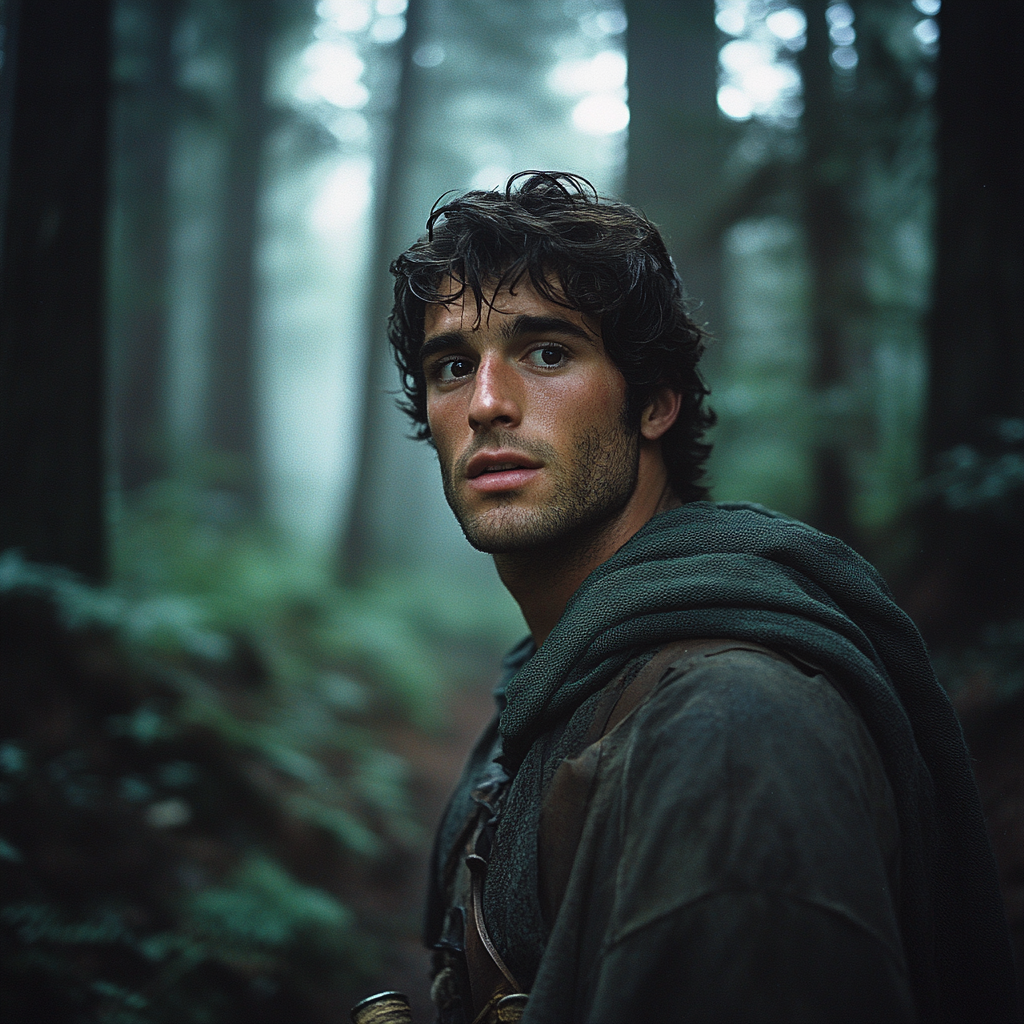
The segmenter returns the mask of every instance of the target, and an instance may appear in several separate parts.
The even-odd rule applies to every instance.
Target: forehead
[[[462,295],[446,303],[428,303],[425,308],[424,321],[424,339],[448,333],[488,332],[500,328],[508,317],[525,316],[556,318],[583,328],[599,341],[601,337],[598,321],[578,310],[546,298],[538,293],[528,278],[524,278],[510,290],[506,287],[495,290],[496,281],[485,281],[483,285],[483,302],[478,316],[476,299],[468,287]],[[456,295],[460,286],[449,276],[441,284],[438,291],[442,295]]]

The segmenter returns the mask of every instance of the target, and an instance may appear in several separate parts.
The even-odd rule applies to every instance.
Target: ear
[[[681,395],[667,387],[658,387],[654,392],[650,402],[642,412],[640,426],[642,436],[651,442],[659,439],[671,428],[678,416],[681,408]]]

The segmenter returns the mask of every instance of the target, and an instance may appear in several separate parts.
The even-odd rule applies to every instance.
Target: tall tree
[[[661,228],[689,292],[702,304],[696,316],[720,327],[720,233],[708,232],[709,221],[724,202],[722,169],[726,148],[733,135],[720,117],[715,99],[719,39],[710,4],[653,4],[643,0],[627,0],[625,7],[628,19],[627,44],[630,121],[625,194],[627,201],[639,206]]]
[[[913,9],[875,0],[852,0],[857,48],[830,40],[829,19],[839,9],[826,0],[807,0],[807,43],[797,58],[804,84],[803,151],[798,166],[799,205],[808,258],[812,377],[818,414],[813,453],[816,499],[812,523],[859,546],[869,547],[872,535],[865,529],[866,507],[884,505],[881,496],[865,493],[872,488],[900,486],[892,478],[893,445],[903,445],[879,412],[891,399],[893,383],[881,377],[893,345],[911,359],[921,310],[913,273],[907,265],[902,231],[924,224],[931,181],[930,135],[926,80],[930,71],[913,35]],[[850,31],[842,20],[832,26]]]
[[[863,316],[867,303],[864,293],[864,268],[855,207],[859,171],[848,128],[850,110],[835,86],[825,12],[831,0],[809,0],[805,5],[807,17],[807,43],[798,59],[804,85],[805,108],[803,118],[804,153],[800,171],[800,194],[810,277],[810,322],[812,351],[812,386],[823,409],[815,439],[813,458],[817,503],[811,519],[817,527],[852,542],[855,538],[851,515],[852,486],[850,469],[849,426],[845,413],[850,402],[850,359],[859,347],[855,323]]]
[[[118,261],[114,279],[123,282],[110,313],[114,461],[120,488],[129,493],[166,474],[166,429],[163,393],[167,345],[169,242],[168,178],[173,125],[178,99],[172,45],[182,8],[182,0],[136,0],[121,4],[119,38],[114,80],[112,200],[120,205],[120,232],[110,257]]]
[[[986,4],[946,0],[940,12],[941,36],[937,96],[939,169],[936,220],[937,257],[929,338],[931,364],[926,445],[938,493],[924,513],[926,575],[932,600],[920,613],[934,631],[971,630],[987,619],[1021,613],[1024,545],[1019,521],[1024,509],[1021,469],[1024,459],[1024,197],[1024,6],[1014,0],[995,0]]]
[[[226,7],[233,71],[233,91],[226,108],[227,168],[220,255],[212,324],[208,415],[209,442],[216,452],[229,457],[235,470],[225,482],[252,509],[259,501],[256,473],[257,418],[254,332],[256,319],[256,260],[262,156],[271,121],[265,97],[270,48],[274,37],[275,7],[273,0],[235,0]]]
[[[926,305],[926,239],[931,185],[930,126],[927,93],[930,60],[914,37],[915,12],[908,1],[852,0],[852,5],[807,0],[805,37],[788,37],[784,47],[794,51],[802,85],[804,110],[798,124],[772,123],[776,112],[747,124],[722,176],[734,183],[707,228],[711,238],[742,222],[792,224],[798,231],[787,257],[731,253],[730,290],[738,289],[728,311],[737,333],[727,341],[741,342],[722,363],[723,399],[736,384],[770,406],[769,385],[756,374],[757,364],[785,366],[784,388],[806,393],[783,429],[788,432],[787,485],[774,478],[772,500],[785,500],[787,486],[797,501],[806,479],[808,504],[798,514],[865,549],[887,534],[908,500],[917,451],[915,434],[921,403],[915,383],[922,360],[921,317]],[[725,491],[766,471],[752,460],[764,410],[734,410],[719,436],[718,468],[726,470]],[[767,280],[762,273],[785,273],[795,290],[766,295],[764,315],[758,318],[750,294]],[[768,326],[772,310],[787,310],[786,322]],[[750,38],[768,35],[768,26],[756,19]],[[895,544],[886,540],[885,558],[895,561]]]
[[[19,547],[30,558],[60,563],[94,578],[102,578],[106,564],[104,501],[105,471],[103,284],[110,0],[80,0],[72,5],[56,0],[7,1],[7,25],[17,24],[16,36],[8,42],[8,56],[14,51],[9,144],[0,289],[0,447],[4,463],[0,493],[0,548]]]
[[[364,395],[360,453],[353,494],[353,502],[339,554],[340,577],[354,583],[380,564],[382,546],[374,526],[380,514],[381,476],[394,465],[384,468],[379,449],[381,425],[395,422],[394,388],[389,386],[396,378],[391,350],[382,334],[393,303],[393,280],[388,270],[391,260],[409,244],[410,233],[402,198],[407,182],[407,172],[412,153],[414,119],[421,113],[422,98],[416,84],[422,72],[414,65],[413,53],[422,40],[425,11],[425,0],[410,0],[406,12],[406,28],[400,45],[397,93],[385,144],[378,148],[374,209],[374,226],[371,279],[367,303],[369,384]]]

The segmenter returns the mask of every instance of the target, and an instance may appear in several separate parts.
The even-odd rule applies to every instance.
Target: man
[[[587,182],[572,175],[525,171],[499,192],[472,192],[433,211],[426,236],[395,260],[396,300],[388,331],[403,378],[407,413],[436,449],[447,499],[471,545],[493,555],[499,574],[521,608],[531,636],[509,655],[495,719],[475,746],[438,832],[425,936],[435,953],[434,998],[444,1024],[506,1019],[523,1008],[525,1022],[1005,1020],[1014,1017],[1012,969],[993,866],[958,724],[931,671],[919,636],[872,568],[837,540],[755,506],[712,505],[701,482],[710,417],[697,367],[704,335],[687,314],[679,279],[656,228],[633,208],[599,200]]]

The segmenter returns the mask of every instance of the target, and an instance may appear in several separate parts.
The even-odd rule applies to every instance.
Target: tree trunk
[[[854,325],[866,307],[857,218],[852,206],[858,185],[855,156],[843,139],[844,105],[834,86],[826,17],[827,0],[809,0],[805,5],[807,20],[807,43],[799,58],[804,90],[805,108],[802,123],[805,150],[801,168],[801,203],[810,278],[810,320],[812,355],[812,387],[820,410],[814,443],[815,507],[809,518],[815,526],[854,544],[858,540],[851,516],[852,490],[850,461],[852,396],[849,363],[859,344]]]
[[[107,0],[33,0],[17,4],[7,1],[6,24],[17,18],[15,79],[13,85],[0,296],[0,444],[4,461],[0,497],[0,548],[19,547],[28,558],[61,564],[99,580],[106,571],[103,287],[110,4]]]
[[[208,443],[218,455],[225,456],[225,478],[219,482],[241,499],[244,510],[253,511],[260,505],[257,472],[257,423],[254,334],[256,306],[256,253],[262,152],[268,131],[268,112],[264,97],[273,24],[272,0],[238,0],[232,5],[235,85],[228,126],[228,160],[217,288],[212,318],[208,418]]]
[[[628,18],[627,44],[630,117],[625,199],[640,208],[660,227],[689,293],[699,304],[696,320],[721,328],[721,295],[720,234],[707,231],[710,220],[724,202],[722,169],[731,135],[718,112],[716,101],[718,39],[712,3],[651,4],[645,0],[627,0],[625,6]]]
[[[133,77],[116,83],[121,94],[115,106],[113,131],[117,135],[114,193],[123,210],[117,274],[124,280],[123,292],[114,298],[118,305],[111,310],[112,407],[114,459],[119,487],[128,494],[168,474],[166,409],[163,394],[166,359],[168,309],[166,285],[169,267],[168,177],[173,123],[177,101],[171,41],[181,12],[181,0],[152,0],[141,7],[150,31],[144,33],[145,47],[132,65],[141,68]]]
[[[353,490],[353,501],[338,556],[339,578],[351,583],[359,582],[380,559],[380,545],[373,526],[380,513],[378,478],[380,472],[377,446],[379,425],[394,417],[394,393],[390,385],[397,377],[391,349],[384,337],[384,327],[393,305],[393,279],[389,271],[391,261],[410,243],[396,212],[401,209],[405,169],[409,159],[413,119],[418,111],[414,81],[413,53],[420,40],[424,15],[423,0],[410,0],[406,12],[406,29],[401,42],[399,84],[391,121],[389,145],[378,150],[378,172],[376,176],[374,235],[367,317],[369,345],[367,379],[371,384],[365,389],[362,428],[359,433],[360,457]]]
[[[932,634],[969,633],[987,620],[1021,614],[1024,555],[1021,522],[1024,517],[1020,471],[1024,458],[1024,203],[1024,171],[1024,5],[1010,0],[982,4],[947,0],[940,12],[941,34],[937,96],[939,173],[936,218],[937,256],[929,337],[931,363],[926,438],[929,469],[940,471],[932,479],[937,493],[922,516],[925,555],[917,614]]]

